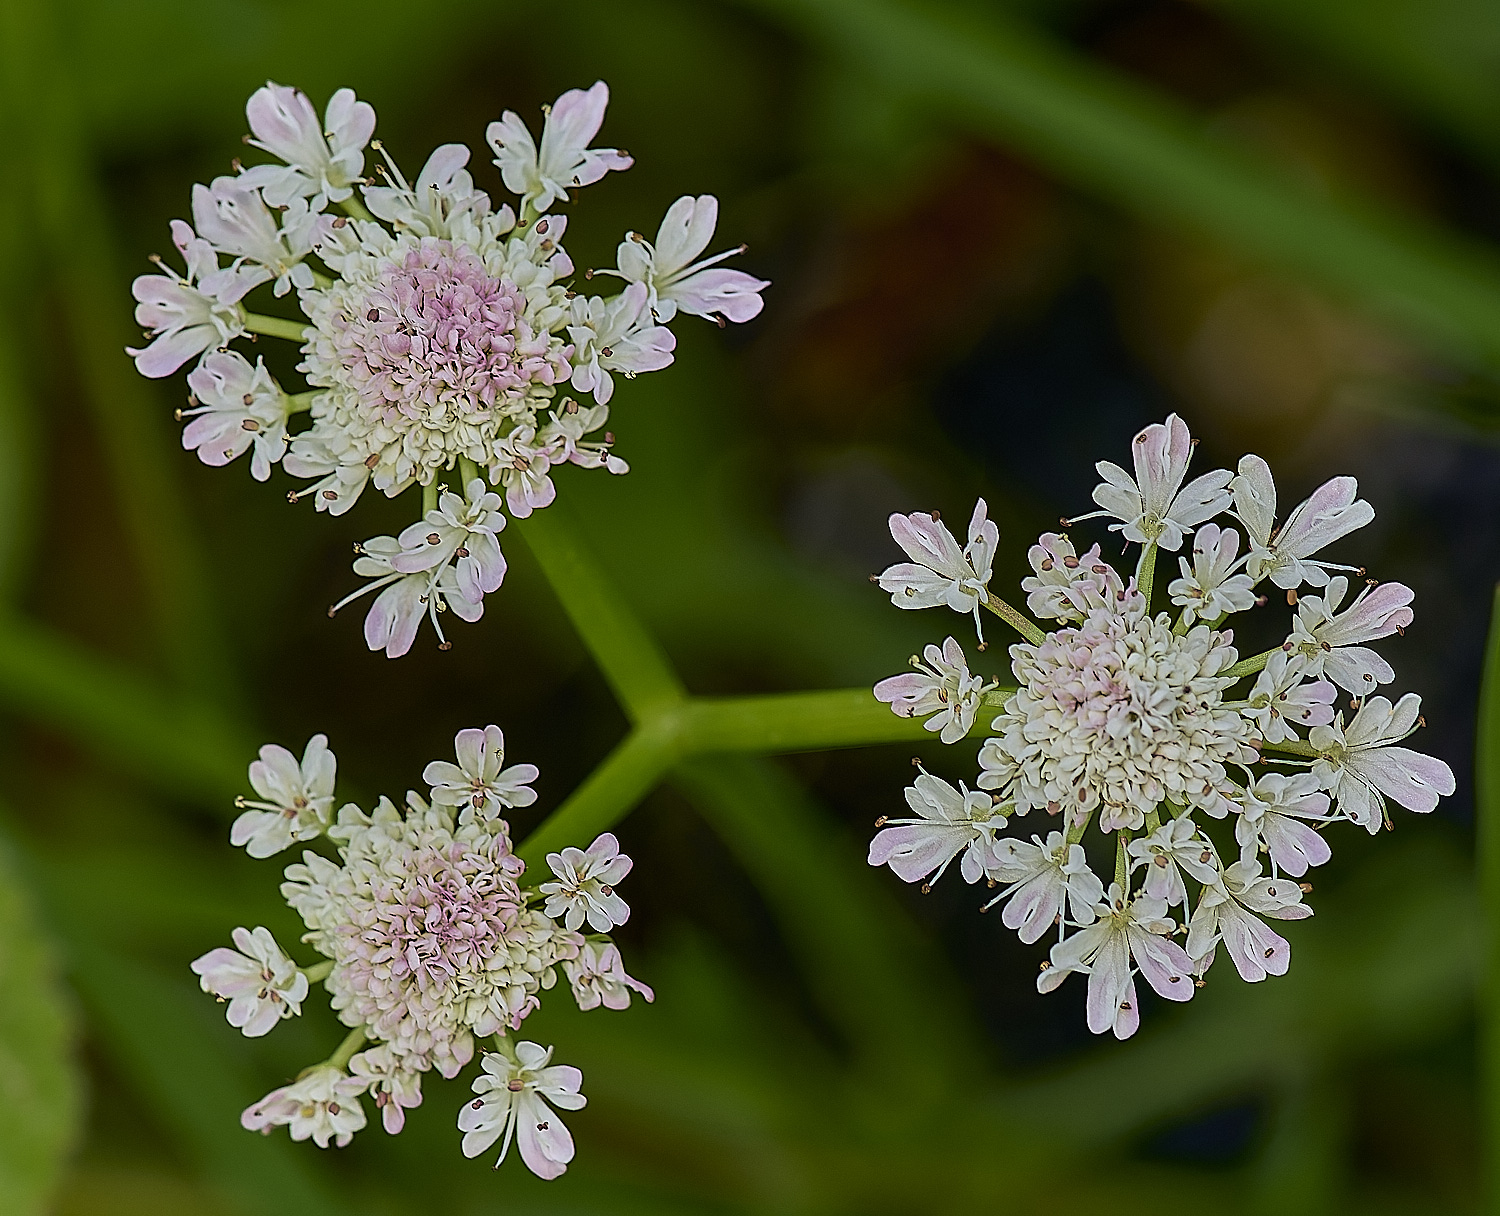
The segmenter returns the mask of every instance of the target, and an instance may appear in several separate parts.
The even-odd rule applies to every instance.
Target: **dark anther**
[[[372,307],[367,314],[367,320],[371,322],[378,322],[380,319],[380,313],[378,309]]]

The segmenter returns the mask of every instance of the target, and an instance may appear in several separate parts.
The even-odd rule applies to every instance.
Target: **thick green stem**
[[[622,595],[609,581],[575,531],[566,504],[558,502],[516,524],[531,549],[568,616],[633,723],[640,723],[653,708],[681,701],[687,693],[655,639],[627,605]]]
[[[313,389],[299,393],[286,395],[288,415],[309,410],[314,399],[325,390],[321,389]]]
[[[1029,642],[1035,645],[1041,644],[1045,639],[1045,632],[1006,601],[987,591],[987,598],[984,603],[985,607],[1005,621]]]
[[[1127,850],[1128,842],[1128,835],[1122,827],[1116,831],[1117,845],[1114,873],[1114,882],[1120,889],[1123,898],[1128,901],[1129,897],[1129,859]]]
[[[1476,824],[1478,869],[1483,929],[1482,977],[1478,1005],[1481,1080],[1479,1093],[1482,1115],[1483,1195],[1480,1211],[1500,1211],[1500,586],[1497,585],[1482,679],[1476,746]]]
[[[306,331],[309,327],[305,321],[301,322],[254,313],[247,311],[244,316],[245,329],[251,333],[290,340],[300,344],[304,341]]]
[[[517,853],[533,872],[543,864],[546,854],[569,845],[584,847],[601,832],[609,829],[629,812],[661,779],[680,754],[676,715],[657,713],[652,720],[637,727],[517,849]]]
[[[459,456],[458,466],[464,492],[472,481],[481,477],[478,468],[475,462],[464,456]]]
[[[326,979],[331,972],[334,964],[332,960],[325,960],[309,967],[300,969],[310,985]]]
[[[424,518],[428,513],[437,509],[439,497],[439,484],[435,481],[422,487],[422,510]]]

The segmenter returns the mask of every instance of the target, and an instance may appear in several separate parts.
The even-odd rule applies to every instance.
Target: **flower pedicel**
[[[432,1069],[451,1079],[472,1061],[478,1041],[491,1040],[471,1100],[459,1113],[463,1153],[473,1157],[501,1139],[501,1161],[514,1140],[525,1164],[544,1179],[561,1175],[574,1153],[572,1138],[557,1112],[584,1106],[579,1069],[551,1063],[552,1048],[512,1038],[562,971],[580,1008],[625,1009],[633,991],[652,1001],[652,989],[629,976],[607,930],[626,922],[630,910],[613,886],[632,868],[613,835],[603,834],[586,851],[570,848],[546,858],[557,881],[529,888],[500,811],[534,803],[534,765],[504,766],[503,735],[491,726],[458,733],[457,764],[436,760],[424,771],[430,798],[408,791],[404,811],[383,797],[370,815],[351,803],[333,812],[335,760],[321,734],[309,742],[301,761],[280,746],[266,745],[249,773],[261,801],[244,801],[230,838],[258,858],[325,836],[338,858],[310,850],[285,870],[281,893],[307,926],[302,941],[324,958],[314,965],[296,964],[266,928],[234,930],[234,947],[211,950],[191,964],[205,990],[228,1002],[227,1021],[252,1038],[299,1014],[312,985],[321,983],[349,1034],[332,1055],[249,1107],[241,1118],[246,1129],[264,1131],[287,1124],[293,1139],[342,1146],[367,1124],[363,1096],[372,1099],[388,1134],[402,1131],[407,1110],[422,1104],[421,1075]],[[594,935],[577,932],[586,919]]]
[[[252,476],[264,482],[275,462],[311,483],[289,495],[337,516],[350,509],[368,485],[391,498],[420,485],[420,518],[396,537],[374,537],[358,547],[354,571],[371,581],[339,604],[378,591],[364,624],[367,644],[393,658],[407,652],[425,615],[446,649],[440,614],[476,620],[507,571],[497,538],[509,515],[522,519],[555,500],[551,470],[564,463],[626,473],[606,426],[616,374],[629,378],[670,365],[676,340],[667,326],[681,312],[725,323],[757,316],[767,282],[718,264],[744,247],[702,258],[717,225],[714,196],[684,196],[670,206],[654,242],[631,232],[619,246],[616,267],[596,273],[621,280],[621,291],[609,297],[580,293],[562,241],[568,220],[551,210],[576,190],[634,163],[622,150],[589,147],[604,119],[609,90],[601,81],[587,90],[569,90],[547,109],[539,145],[518,115],[508,111],[485,132],[502,180],[518,201],[498,207],[472,181],[465,145],[442,145],[411,184],[372,138],[376,113],[346,88],[333,94],[322,121],[301,91],[270,83],[247,103],[251,145],[280,158],[192,188],[193,225],[174,219],[171,234],[186,267],[135,279],[136,317],[151,342],[131,353],[144,376],[165,377],[194,359],[183,443],[209,465],[223,465],[250,451]],[[307,390],[290,393],[228,343],[260,334],[298,342]],[[276,297],[293,292],[303,317],[295,322],[246,311],[246,293],[269,282]],[[380,185],[364,176],[366,146],[381,151]],[[592,404],[559,394],[569,386]],[[290,429],[304,411],[311,425]]]
[[[1410,588],[1369,581],[1351,597],[1359,571],[1316,555],[1375,516],[1351,477],[1332,478],[1276,526],[1277,494],[1269,468],[1257,455],[1184,484],[1194,441],[1176,415],[1142,430],[1133,441],[1134,474],[1102,461],[1093,514],[1142,549],[1134,572],[1123,575],[1103,559],[1097,544],[1080,554],[1066,533],[1043,534],[1028,554],[1033,573],[1021,583],[1032,620],[988,590],[998,533],[979,500],[962,547],[935,515],[891,516],[891,533],[911,559],[876,577],[898,608],[946,606],[966,615],[988,607],[1026,639],[1010,647],[1012,687],[1002,689],[971,672],[961,646],[951,637],[912,662],[916,672],[877,683],[874,695],[952,743],[967,735],[986,704],[998,709],[980,753],[976,791],[922,771],[905,795],[915,817],[879,821],[868,859],[925,888],[958,856],[965,881],[988,880],[1005,925],[1030,944],[1058,930],[1037,987],[1050,992],[1074,972],[1086,974],[1089,1029],[1126,1038],[1138,1027],[1137,974],[1165,999],[1188,1001],[1222,946],[1248,982],[1287,972],[1291,946],[1265,922],[1311,917],[1302,877],[1331,856],[1324,829],[1344,819],[1375,833],[1390,820],[1388,802],[1426,813],[1456,787],[1449,765],[1401,745],[1421,725],[1419,696],[1408,693],[1394,703],[1378,692],[1396,673],[1367,643],[1399,633],[1413,620]],[[1256,592],[1269,580],[1297,609],[1283,645],[1241,660],[1225,620],[1267,601]],[[1091,826],[1114,841],[1110,883],[1092,870],[1085,846]],[[1188,547],[1163,598],[1157,588],[1157,561]],[[1034,811],[1048,815],[1046,830],[1026,836],[1001,834]],[[1210,834],[1204,820],[1230,820],[1234,833]],[[1348,713],[1334,705],[1341,689],[1352,696]]]

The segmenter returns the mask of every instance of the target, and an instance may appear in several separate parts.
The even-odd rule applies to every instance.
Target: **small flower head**
[[[1142,430],[1133,440],[1134,475],[1106,461],[1094,496],[1110,526],[1141,550],[1118,570],[1095,544],[1082,554],[1069,534],[1044,533],[1027,554],[1032,572],[1021,582],[1031,620],[988,587],[996,538],[979,501],[965,550],[933,515],[893,516],[891,530],[914,561],[887,570],[878,581],[898,606],[991,610],[1020,635],[997,682],[1015,686],[987,723],[976,711],[986,685],[953,639],[928,649],[915,674],[881,680],[874,693],[899,713],[934,715],[927,725],[949,743],[982,729],[976,795],[923,772],[906,796],[919,818],[880,823],[868,857],[908,881],[934,881],[961,854],[963,878],[1001,887],[983,907],[1003,904],[1002,921],[1029,944],[1057,934],[1038,986],[1049,992],[1075,970],[1088,975],[1088,1026],[1126,1038],[1138,1027],[1137,973],[1167,999],[1186,1001],[1222,943],[1245,980],[1285,973],[1291,946],[1265,922],[1310,917],[1298,878],[1331,859],[1330,827],[1345,819],[1377,832],[1395,804],[1424,814],[1455,789],[1447,764],[1401,745],[1422,722],[1414,693],[1395,702],[1368,693],[1395,678],[1394,667],[1365,644],[1401,633],[1413,620],[1409,587],[1372,580],[1350,601],[1350,582],[1322,551],[1374,517],[1351,477],[1332,478],[1276,526],[1276,488],[1260,457],[1186,481],[1194,441],[1176,416]],[[1228,623],[1237,614],[1271,608],[1266,582],[1285,589],[1295,612],[1283,645],[1243,658]],[[1000,834],[1012,819],[1038,813],[1056,818],[1057,829],[1025,839]],[[1117,882],[1107,892],[1088,859],[1111,850]],[[1180,577],[1165,585],[1161,551],[1181,551],[1190,536],[1193,547],[1175,560]],[[1352,720],[1334,709],[1339,687],[1357,694]],[[1322,592],[1297,596],[1304,583]]]
[[[382,1117],[382,1124],[386,1132],[393,1135],[403,1131],[407,1109],[421,1105],[421,1072],[407,1068],[386,1043],[355,1054],[350,1060],[349,1069],[355,1078],[364,1082]]]
[[[182,434],[183,448],[196,451],[203,464],[222,467],[248,450],[253,450],[251,472],[256,481],[268,480],[271,466],[281,460],[287,449],[287,399],[258,358],[253,366],[235,351],[221,351],[207,355],[187,379],[198,403],[181,414],[192,419]]]
[[[459,1110],[458,1127],[465,1133],[462,1144],[463,1155],[473,1158],[503,1138],[497,1168],[504,1160],[514,1137],[524,1164],[541,1178],[550,1180],[563,1174],[574,1155],[573,1137],[554,1109],[578,1110],[587,1103],[581,1092],[582,1074],[576,1067],[550,1064],[553,1049],[522,1040],[510,1051],[498,1051],[484,1056],[483,1074],[474,1081],[473,1090],[479,1096]]]
[[[875,684],[875,699],[890,704],[896,714],[907,717],[926,717],[925,729],[940,734],[943,743],[953,743],[967,735],[972,728],[985,693],[996,687],[994,682],[986,683],[979,677],[970,675],[963,649],[950,635],[941,648],[930,644],[924,649],[925,664],[914,656],[910,661],[916,672],[890,677]]]
[[[960,867],[964,880],[972,884],[984,875],[989,845],[995,831],[1005,826],[1007,816],[992,796],[982,791],[971,791],[961,784],[956,790],[951,784],[922,770],[904,795],[916,818],[890,820],[870,843],[869,864],[887,865],[906,882],[936,881],[955,857],[964,854]]]
[[[346,1147],[355,1133],[366,1125],[366,1116],[359,1097],[367,1085],[363,1079],[350,1077],[340,1069],[330,1066],[318,1066],[309,1070],[293,1084],[277,1089],[244,1111],[241,1117],[242,1126],[248,1130],[268,1133],[276,1126],[288,1126],[293,1140],[300,1141],[311,1138],[319,1148],[327,1148],[331,1140],[337,1147]]]
[[[946,605],[959,613],[972,613],[982,640],[979,610],[986,602],[998,536],[998,527],[987,519],[987,506],[981,498],[976,504],[968,529],[968,542],[962,549],[946,526],[935,514],[892,515],[888,523],[892,536],[912,560],[889,567],[875,579],[897,607],[912,609]]]
[[[577,957],[563,962],[563,969],[580,1009],[589,1010],[601,1006],[614,1010],[628,1008],[632,990],[643,996],[648,1003],[654,1001],[654,991],[649,987],[626,974],[618,947],[606,938],[592,937],[586,940]]]
[[[306,977],[279,946],[271,932],[262,926],[250,932],[241,927],[233,931],[232,938],[237,949],[217,948],[196,959],[190,968],[201,977],[202,990],[229,1002],[225,1017],[230,1025],[241,1029],[248,1038],[266,1035],[282,1019],[298,1015],[309,986]]]
[[[460,818],[464,823],[473,818],[484,820],[497,818],[501,810],[528,806],[536,802],[536,793],[530,786],[540,773],[535,765],[525,764],[504,768],[504,736],[499,727],[492,725],[485,728],[460,731],[454,739],[458,764],[435,760],[424,769],[423,778],[432,788],[432,801],[435,805],[463,807]]]
[[[568,930],[578,930],[586,919],[594,930],[602,933],[627,922],[630,909],[614,889],[632,869],[633,861],[620,852],[617,839],[610,833],[603,833],[585,851],[570,847],[559,853],[549,853],[545,859],[558,881],[543,883],[538,890],[547,897],[546,914],[552,917],[562,917]]]
[[[292,753],[273,743],[260,748],[260,758],[249,766],[249,781],[260,800],[237,799],[236,805],[247,809],[232,824],[230,843],[245,847],[250,857],[269,857],[301,841],[310,840],[323,833],[331,820],[336,766],[334,754],[328,749],[326,736],[318,733],[309,740],[300,763]]]
[[[150,344],[129,350],[142,374],[158,378],[200,359],[183,443],[208,464],[224,464],[250,450],[252,475],[264,481],[272,464],[311,482],[287,496],[337,516],[351,510],[368,488],[392,498],[421,487],[427,503],[409,528],[366,544],[360,569],[378,593],[364,621],[367,644],[393,658],[406,654],[425,615],[445,648],[442,615],[479,620],[485,596],[499,589],[507,568],[496,538],[508,514],[522,519],[555,501],[557,465],[627,473],[605,424],[617,380],[667,368],[674,360],[675,337],[667,325],[680,312],[740,322],[758,314],[766,281],[717,265],[737,250],[702,258],[718,217],[713,196],[684,197],[668,212],[654,245],[627,235],[612,294],[588,294],[562,242],[569,222],[551,208],[632,159],[616,149],[590,146],[604,120],[610,92],[604,83],[564,93],[547,111],[539,143],[511,110],[486,132],[504,185],[518,195],[517,205],[498,204],[474,181],[469,147],[453,143],[434,149],[413,183],[373,137],[376,113],[347,88],[336,91],[322,113],[297,89],[270,82],[248,100],[249,145],[276,158],[192,188],[192,226],[175,220],[171,231],[188,269],[139,277],[132,288]],[[246,294],[266,284],[275,296],[291,296],[302,314],[290,327],[306,387],[287,391],[226,346],[249,332],[287,334],[289,324],[246,311]],[[587,410],[558,394],[568,385],[594,399]],[[366,147],[384,161],[366,178]]]
[[[486,135],[507,188],[521,197],[522,204],[539,213],[546,213],[555,202],[571,199],[570,191],[594,183],[610,171],[628,169],[634,162],[629,155],[617,149],[588,147],[602,125],[609,98],[608,86],[601,80],[587,90],[570,89],[547,108],[539,150],[526,124],[513,111],[505,111],[500,120],[489,125]]]
[[[1132,444],[1135,477],[1111,462],[1099,461],[1097,468],[1104,481],[1094,490],[1093,499],[1103,509],[1097,513],[1120,521],[1109,526],[1127,540],[1142,544],[1156,544],[1162,549],[1176,552],[1192,529],[1228,508],[1232,499],[1228,490],[1232,475],[1225,469],[1205,474],[1183,486],[1194,443],[1185,423],[1175,413],[1163,424],[1152,424],[1139,433]],[[1095,517],[1091,514],[1077,517],[1073,522]]]
[[[719,267],[719,263],[744,251],[743,246],[701,259],[717,224],[718,200],[712,195],[680,197],[669,209],[660,226],[654,245],[633,232],[618,246],[616,273],[628,281],[643,283],[647,289],[647,307],[654,318],[663,323],[671,321],[679,310],[695,316],[745,323],[759,314],[764,304],[759,293],[770,283],[739,271]]]

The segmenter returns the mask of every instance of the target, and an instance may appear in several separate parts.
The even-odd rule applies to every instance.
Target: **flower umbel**
[[[934,515],[892,516],[891,533],[913,561],[891,567],[876,579],[898,607],[994,611],[1024,638],[1009,647],[1008,689],[972,671],[956,639],[928,647],[914,674],[884,679],[873,691],[898,714],[923,717],[946,744],[983,730],[975,794],[922,771],[905,796],[920,819],[878,821],[868,860],[927,888],[958,855],[964,880],[1004,886],[984,907],[1003,902],[1002,920],[1029,944],[1057,931],[1037,987],[1048,993],[1074,971],[1087,974],[1089,1029],[1128,1038],[1139,1026],[1136,975],[1169,1000],[1188,1001],[1223,944],[1240,976],[1252,982],[1287,972],[1292,946],[1264,922],[1311,917],[1299,878],[1331,858],[1327,829],[1344,820],[1376,832],[1389,820],[1389,802],[1424,814],[1455,789],[1448,764],[1400,745],[1421,723],[1419,698],[1367,695],[1395,678],[1394,668],[1366,644],[1400,633],[1413,622],[1410,588],[1371,580],[1351,602],[1344,567],[1313,556],[1374,517],[1352,477],[1332,478],[1275,527],[1276,493],[1269,467],[1257,456],[1186,481],[1194,444],[1185,422],[1174,415],[1134,438],[1134,476],[1106,461],[1094,497],[1102,516],[1141,551],[1133,570],[1115,570],[1096,544],[1082,554],[1066,533],[1044,533],[1027,555],[1033,573],[1021,582],[1030,614],[1054,625],[1048,631],[997,597],[989,586],[998,538],[980,499],[964,549]],[[1258,589],[1267,581],[1290,592],[1306,584],[1323,592],[1301,596],[1281,647],[1241,660],[1228,620],[1270,602]],[[1011,820],[1038,812],[1056,818],[1057,829],[1026,839],[1001,834]],[[1162,551],[1180,551],[1191,538],[1191,552],[1177,559],[1180,577],[1162,589],[1155,578]],[[1334,709],[1336,685],[1356,694],[1352,719]],[[1109,891],[1089,859],[1114,854]],[[978,720],[980,703],[1002,706],[989,723]],[[1226,513],[1246,530],[1244,550],[1238,528],[1212,521]]]
[[[629,910],[613,888],[633,866],[612,835],[602,836],[586,851],[571,848],[548,859],[564,881],[530,886],[500,811],[534,802],[534,765],[504,766],[503,734],[491,726],[459,732],[455,742],[458,764],[436,760],[426,767],[432,803],[409,791],[403,808],[382,797],[370,813],[350,803],[330,822],[335,762],[323,735],[313,737],[300,764],[286,749],[269,744],[251,769],[252,784],[268,801],[237,820],[233,835],[255,856],[268,856],[292,843],[327,836],[327,852],[308,851],[285,869],[281,893],[306,925],[301,942],[321,960],[304,965],[292,960],[265,928],[233,930],[234,949],[213,949],[191,964],[205,990],[228,1002],[227,1020],[254,1038],[301,1011],[312,985],[321,983],[349,1036],[329,1057],[244,1111],[243,1126],[264,1132],[288,1124],[293,1138],[343,1146],[367,1122],[360,1096],[373,1099],[386,1132],[396,1135],[422,1100],[421,1075],[433,1069],[451,1079],[490,1041],[477,1091],[484,1099],[461,1115],[465,1153],[472,1156],[503,1134],[518,1141],[523,1161],[545,1179],[561,1174],[574,1153],[571,1138],[546,1103],[568,1110],[582,1106],[579,1070],[550,1063],[550,1050],[510,1039],[556,982],[560,966],[580,1009],[624,1009],[635,992],[652,1001],[652,989],[627,974],[618,948],[607,936],[586,938],[576,931],[585,919],[601,931],[625,922]]]
[[[139,277],[132,288],[149,345],[130,351],[143,375],[163,377],[199,358],[183,442],[207,464],[222,465],[250,450],[252,476],[266,481],[274,464],[311,483],[289,494],[335,516],[350,510],[368,486],[391,498],[411,490],[423,499],[418,522],[400,536],[400,557],[372,542],[364,548],[393,562],[372,572],[391,588],[371,608],[364,633],[369,647],[395,657],[407,652],[425,615],[447,649],[438,614],[449,610],[471,622],[505,575],[497,536],[508,513],[521,519],[555,500],[552,471],[562,463],[626,473],[605,424],[617,373],[628,379],[672,364],[676,338],[666,326],[680,313],[736,323],[758,315],[766,281],[718,265],[744,247],[700,259],[718,219],[714,196],[683,197],[669,209],[653,246],[632,233],[621,245],[620,268],[600,273],[625,280],[611,297],[583,292],[562,242],[569,218],[551,211],[580,188],[634,163],[623,151],[590,146],[604,121],[608,87],[566,91],[546,112],[539,145],[521,118],[509,110],[486,130],[502,182],[518,201],[497,206],[469,174],[470,149],[454,143],[434,150],[413,185],[375,140],[375,111],[347,88],[335,92],[322,115],[299,90],[270,82],[247,101],[248,144],[276,158],[192,188],[193,226],[174,219],[171,233],[187,269]],[[258,361],[254,367],[226,345],[246,335],[289,338],[298,344],[305,390],[286,392]],[[267,284],[275,296],[293,295],[301,316],[292,322],[246,311],[246,294]],[[437,553],[407,543],[408,532],[435,532]],[[379,152],[378,182],[365,175],[367,151]],[[588,409],[561,393],[570,388],[595,399]]]

